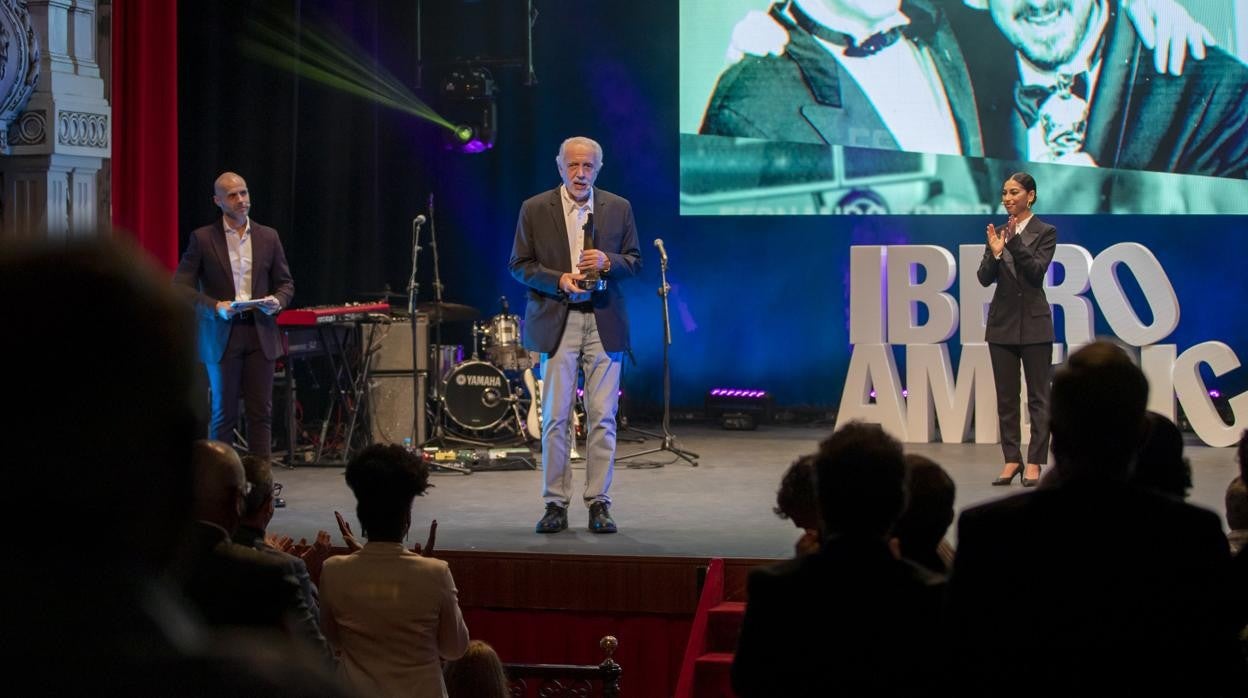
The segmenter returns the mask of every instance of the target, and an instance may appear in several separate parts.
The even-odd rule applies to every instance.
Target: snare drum
[[[475,431],[483,431],[496,427],[506,419],[511,409],[511,389],[506,377],[498,367],[483,361],[468,361],[455,366],[442,383],[442,396],[444,412],[451,421],[464,428]]]

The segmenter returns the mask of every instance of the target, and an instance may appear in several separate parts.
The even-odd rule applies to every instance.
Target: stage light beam
[[[297,26],[290,18],[273,17],[271,21],[252,20],[248,22],[248,32],[239,40],[240,50],[248,57],[323,85],[370,101],[446,128],[456,139],[469,140],[472,136],[471,129],[452,123],[440,115],[348,38],[344,36],[330,36],[305,23]],[[466,129],[468,133],[466,139],[462,134]]]

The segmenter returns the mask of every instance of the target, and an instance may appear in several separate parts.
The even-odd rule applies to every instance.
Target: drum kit
[[[500,441],[519,437],[525,440],[540,440],[540,383],[535,373],[540,367],[540,356],[523,348],[523,321],[511,313],[504,297],[501,313],[483,321],[475,321],[478,311],[465,305],[459,313],[447,313],[444,308],[453,304],[443,303],[438,317],[441,322],[471,322],[472,347],[466,358],[463,345],[430,345],[430,369],[432,373],[430,396],[435,435],[443,434],[457,440]]]

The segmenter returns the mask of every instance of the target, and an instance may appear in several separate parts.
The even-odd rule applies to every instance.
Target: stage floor
[[[478,472],[467,475],[439,472],[431,476],[432,488],[414,503],[411,540],[424,542],[430,519],[438,520],[437,547],[448,550],[597,555],[774,558],[789,557],[798,534],[791,522],[779,519],[771,512],[782,473],[797,456],[811,452],[832,427],[763,427],[756,431],[726,431],[710,426],[679,424],[673,428],[679,446],[700,454],[698,468],[663,453],[618,462],[612,487],[612,513],[621,530],[616,535],[595,535],[586,530],[587,510],[576,506],[569,510],[570,529],[555,535],[538,535],[532,529],[543,512],[541,470]],[[333,514],[337,509],[356,527],[353,497],[344,480],[342,467],[305,466],[275,470],[275,479],[283,484],[287,508],[278,509],[269,531],[311,540],[319,529],[329,530],[340,545]],[[909,444],[907,450],[929,456],[946,468],[957,484],[957,510],[996,498],[1025,491],[1016,483],[1007,489],[989,485],[1000,469],[1000,451],[997,445],[953,444]],[[1185,451],[1192,464],[1194,485],[1188,501],[1217,512],[1225,527],[1224,491],[1237,470],[1233,448],[1214,449],[1189,443]],[[658,446],[655,439],[642,443],[620,442],[620,456]],[[583,463],[574,476],[577,488],[584,483]],[[628,467],[663,462],[665,467]],[[636,432],[624,431],[621,437],[635,437]],[[956,541],[956,523],[949,536]]]

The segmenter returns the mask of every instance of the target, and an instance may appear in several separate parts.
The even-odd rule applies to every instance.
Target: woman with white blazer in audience
[[[447,563],[412,552],[403,544],[410,526],[413,500],[427,488],[428,468],[419,457],[396,445],[373,445],[360,452],[347,466],[346,479],[357,500],[357,515],[368,543],[355,553],[326,560],[320,578],[323,630],[339,656],[339,676],[360,695],[384,698],[402,696],[446,698],[440,660],[460,658],[468,647],[469,635],[457,601],[457,591]]]

